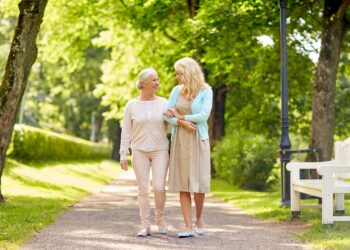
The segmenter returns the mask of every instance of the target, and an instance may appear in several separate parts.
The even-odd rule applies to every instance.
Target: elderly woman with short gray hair
[[[141,71],[138,76],[137,87],[141,92],[139,96],[129,101],[126,105],[122,124],[122,128],[120,152],[120,160],[121,168],[128,171],[127,156],[130,147],[132,151],[132,164],[136,176],[138,188],[138,201],[142,227],[142,230],[137,233],[138,236],[144,237],[150,235],[150,181],[149,176],[152,168],[152,184],[154,193],[155,207],[155,217],[159,233],[163,234],[167,234],[167,227],[164,218],[164,209],[166,196],[165,191],[165,183],[168,167],[169,154],[168,153],[169,143],[166,134],[166,125],[163,119],[163,113],[166,109],[167,105],[167,100],[156,95],[159,85],[159,78],[157,73],[154,69],[148,68]]]

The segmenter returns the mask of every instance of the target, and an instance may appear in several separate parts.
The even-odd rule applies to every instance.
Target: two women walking
[[[172,91],[168,102],[163,98],[156,95],[159,85],[159,79],[157,73],[151,69],[146,69],[140,72],[137,85],[141,92],[140,96],[130,101],[126,105],[122,127],[122,133],[120,153],[121,157],[121,167],[127,171],[126,156],[130,147],[132,151],[132,163],[138,185],[138,198],[142,229],[137,235],[142,236],[150,236],[150,202],[149,173],[152,168],[152,183],[155,201],[155,218],[160,233],[167,233],[167,228],[164,219],[165,193],[165,184],[167,172],[169,165],[169,192],[176,192],[180,194],[180,201],[185,224],[185,229],[177,235],[181,238],[192,237],[196,234],[204,234],[204,226],[202,216],[205,194],[210,191],[210,150],[207,121],[209,117],[212,105],[212,91],[209,85],[205,83],[203,73],[198,63],[191,58],[186,57],[177,61],[174,66],[177,79],[179,83]],[[166,129],[167,123],[172,125],[170,160],[168,154],[168,141],[166,135]],[[195,226],[193,231],[191,213],[191,193],[193,193],[196,211]]]

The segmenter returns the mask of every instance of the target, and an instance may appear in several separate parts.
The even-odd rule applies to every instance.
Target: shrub
[[[11,143],[8,151],[8,155],[16,159],[23,160],[37,161],[50,160],[72,160],[91,159],[108,158],[110,155],[110,150],[107,145],[95,143],[71,136],[63,135],[33,127],[22,125],[16,125],[13,134]]]
[[[269,139],[259,135],[253,135],[242,132],[235,132],[215,144],[212,155],[216,171],[216,177],[227,181],[242,188],[246,189],[263,190],[268,188],[272,182],[272,171],[278,155],[278,144],[276,139]]]

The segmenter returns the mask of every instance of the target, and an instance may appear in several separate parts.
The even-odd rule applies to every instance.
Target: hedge
[[[110,158],[110,148],[104,144],[95,143],[82,139],[71,136],[60,134],[45,130],[24,125],[16,125],[13,132],[12,140],[7,153],[11,158],[22,160],[36,161],[59,160],[72,160],[93,159]]]
[[[277,140],[272,138],[268,138],[261,135],[256,135],[248,133],[248,132],[235,130],[233,133],[227,135],[215,144],[212,156],[216,172],[216,178],[227,181],[243,189],[264,190],[270,187],[276,179],[277,176],[273,176],[273,168],[278,156]]]

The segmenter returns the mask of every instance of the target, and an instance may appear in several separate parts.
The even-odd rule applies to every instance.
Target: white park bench
[[[344,141],[339,141],[335,143],[335,159],[330,161],[318,162],[291,162],[287,164],[287,168],[291,173],[290,183],[291,201],[291,207],[292,215],[295,216],[300,214],[300,193],[303,193],[322,198],[322,224],[333,224],[334,221],[350,221],[350,216],[344,216],[334,215],[333,208],[333,196],[335,196],[335,210],[341,213],[344,212],[344,194],[350,193],[350,182],[348,178],[350,178],[350,137]],[[300,179],[300,169],[316,169],[318,173],[323,179]]]

